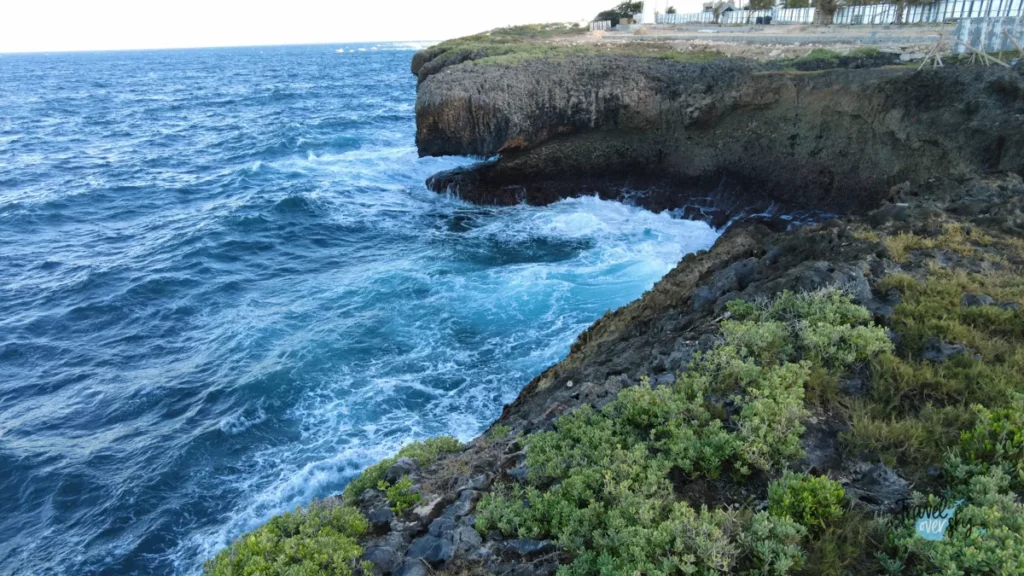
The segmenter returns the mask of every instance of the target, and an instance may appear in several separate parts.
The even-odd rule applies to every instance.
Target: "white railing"
[[[611,21],[607,20],[600,21],[591,21],[589,24],[589,28],[591,31],[600,30],[609,30],[611,27]]]
[[[904,24],[933,23],[966,18],[1024,17],[1024,0],[941,0],[931,3],[905,6],[903,20]],[[724,12],[716,22],[724,25],[736,25],[755,24],[757,17],[771,16],[773,24],[810,24],[814,22],[815,8],[779,8],[764,10],[736,10]],[[834,24],[893,24],[898,10],[895,4],[841,6],[832,18]],[[716,23],[713,12],[700,12],[684,14],[657,14],[657,24]]]

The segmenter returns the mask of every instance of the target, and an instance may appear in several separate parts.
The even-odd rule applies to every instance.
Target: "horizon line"
[[[156,51],[185,50],[220,49],[245,48],[265,48],[299,46],[321,46],[355,44],[384,44],[407,43],[438,43],[444,40],[372,40],[368,41],[352,41],[300,43],[258,44],[224,45],[194,46],[178,46],[131,48],[99,48],[15,51],[0,51],[0,56],[9,55],[69,54],[107,52],[133,52]]]

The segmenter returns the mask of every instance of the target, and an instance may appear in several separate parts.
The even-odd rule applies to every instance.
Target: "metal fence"
[[[738,24],[754,24],[759,17],[771,17],[773,10],[769,9],[763,10],[734,10],[723,13],[720,18],[720,22],[725,25]]]
[[[776,9],[773,19],[773,23],[786,24],[812,24],[814,20],[816,9],[813,7],[805,8],[790,8]]]
[[[607,20],[600,21],[591,21],[589,24],[589,28],[591,31],[600,30],[609,30],[611,27],[611,21]]]
[[[808,8],[790,9],[780,8],[756,10],[737,10],[726,12],[721,15],[720,22],[726,25],[741,24],[755,24],[758,18],[771,18],[771,23],[800,24],[812,24],[814,19],[815,7]]]
[[[928,4],[906,6],[904,22],[912,23],[941,22],[947,20],[956,20],[967,18],[1021,17],[1024,13],[1024,0],[947,0]]]
[[[929,4],[907,5],[904,10],[903,20],[904,24],[933,23],[970,18],[1024,17],[1024,0],[940,0]],[[757,17],[771,16],[772,23],[787,24],[810,24],[814,22],[815,8],[776,8],[764,10],[735,10],[723,13],[717,22],[724,25],[754,24]],[[865,25],[870,24],[892,24],[896,21],[897,8],[895,4],[841,6],[833,17],[833,24]],[[700,12],[684,14],[658,14],[656,18],[658,24],[717,23],[713,12]]]
[[[992,17],[1018,17],[1024,14],[1024,0],[946,0],[927,4],[905,6],[903,18],[904,24],[932,23],[969,18]],[[832,21],[836,24],[891,24],[896,21],[897,9],[896,4],[879,4],[868,6],[845,6],[838,9]]]
[[[1024,46],[1024,18],[994,18],[962,19],[958,22],[953,34],[954,39],[981,51],[990,53],[1001,52],[1018,53],[1018,46]],[[962,44],[954,42],[953,52],[957,54],[969,53],[968,49]]]
[[[656,14],[656,22],[659,24],[674,24],[697,23],[715,23],[715,17],[712,11],[681,14]]]
[[[897,7],[893,4],[878,4],[876,5],[866,5],[844,6],[839,8],[833,16],[833,24],[867,25],[884,24],[890,24],[895,21]]]

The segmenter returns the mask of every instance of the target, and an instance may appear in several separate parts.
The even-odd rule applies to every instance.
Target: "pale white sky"
[[[14,52],[255,45],[260,44],[304,44],[406,40],[442,40],[509,25],[551,22],[578,22],[592,18],[599,11],[613,6],[622,0],[362,0],[0,0],[0,52]],[[681,12],[700,10],[700,0],[653,0],[660,10],[672,4]]]
[[[501,26],[528,23],[590,20],[598,11],[610,8],[622,0],[362,0],[0,0],[0,52],[87,50],[357,42],[401,40],[439,40],[474,33]],[[700,11],[701,0],[653,0],[661,11],[670,4],[680,12]]]

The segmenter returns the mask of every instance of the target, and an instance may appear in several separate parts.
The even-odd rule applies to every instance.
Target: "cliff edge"
[[[417,95],[417,145],[421,155],[498,156],[497,161],[433,177],[428,185],[435,190],[450,190],[474,202],[544,204],[565,196],[596,192],[611,196],[628,184],[641,189],[677,189],[678,201],[657,193],[656,204],[671,207],[683,204],[683,193],[725,180],[733,183],[733,191],[801,206],[847,212],[873,209],[897,183],[964,177],[987,171],[1021,171],[1024,166],[1024,80],[1016,71],[975,66],[956,66],[918,71],[912,67],[830,70],[811,73],[772,69],[750,61],[723,58],[700,62],[638,54],[568,52],[514,60],[487,58],[441,69],[423,79]]]
[[[444,437],[416,443],[365,471],[334,499],[282,517],[240,539],[207,566],[212,574],[234,574],[257,566],[381,574],[912,574],[1018,574],[1024,564],[1024,182],[1024,82],[1018,70],[965,65],[923,70],[907,67],[838,68],[809,72],[698,53],[676,53],[648,43],[583,48],[497,34],[450,41],[415,55],[417,144],[422,155],[460,154],[490,158],[473,167],[434,175],[427,185],[484,204],[547,203],[584,193],[626,199],[657,210],[682,208],[703,197],[732,215],[765,203],[835,215],[812,222],[733,219],[711,250],[688,255],[641,298],[602,317],[578,337],[567,357],[531,381],[486,433],[466,444]]]

